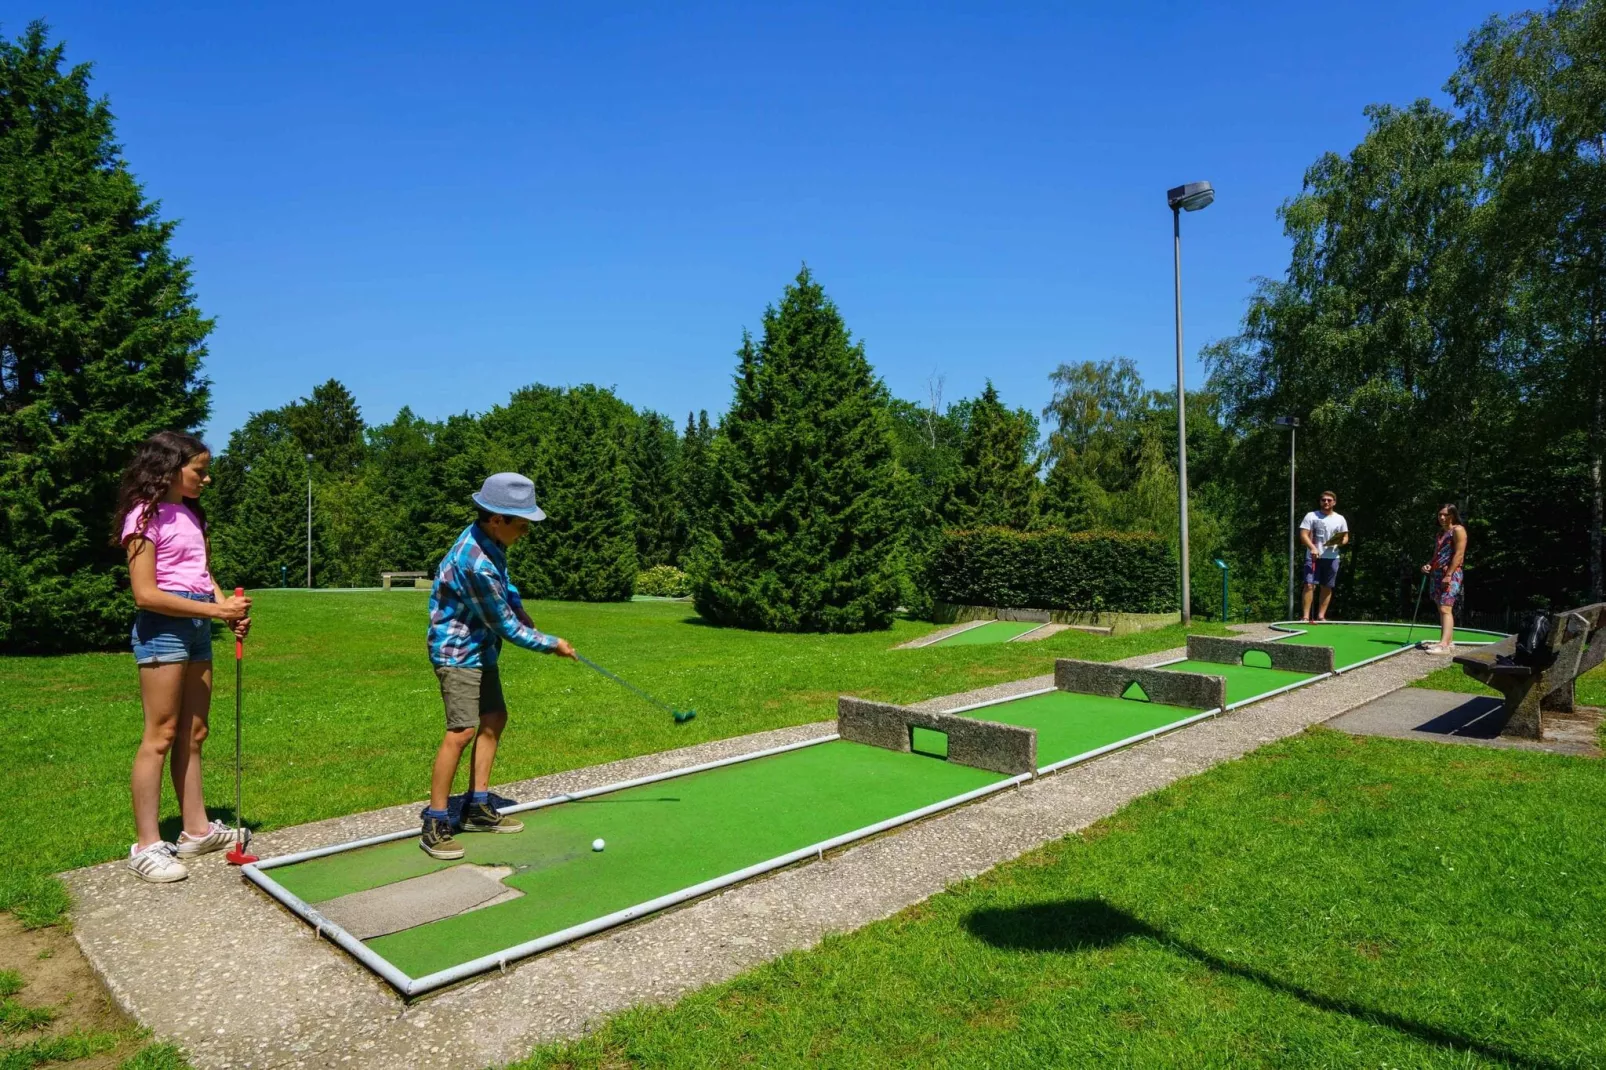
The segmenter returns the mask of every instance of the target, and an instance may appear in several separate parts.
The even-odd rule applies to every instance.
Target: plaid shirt
[[[496,665],[503,638],[536,652],[553,652],[559,640],[521,622],[522,602],[516,587],[508,580],[505,549],[475,524],[470,524],[441,561],[432,589],[428,643],[431,661],[437,666],[480,667]]]

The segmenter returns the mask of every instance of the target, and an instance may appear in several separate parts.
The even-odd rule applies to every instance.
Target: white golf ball
[[[593,851],[600,852],[604,850],[606,845],[604,840],[600,838],[593,840],[592,847]]]

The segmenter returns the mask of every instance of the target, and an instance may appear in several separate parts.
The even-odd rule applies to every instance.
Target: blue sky
[[[45,17],[74,60],[94,61],[96,91],[109,95],[131,167],[180,226],[175,245],[193,260],[200,307],[218,320],[206,368],[215,385],[210,435],[219,448],[249,412],[291,401],[332,375],[351,386],[371,423],[389,419],[403,404],[428,417],[488,409],[524,383],[598,383],[683,421],[688,410],[728,406],[734,348],[806,260],[895,394],[923,399],[930,376],[944,376],[948,401],[975,394],[990,375],[1007,403],[1041,409],[1058,362],[1131,356],[1152,386],[1174,385],[1170,216],[1163,191],[1186,180],[1212,180],[1218,203],[1182,220],[1189,385],[1203,381],[1197,348],[1235,330],[1256,276],[1281,274],[1288,252],[1275,211],[1322,151],[1347,151],[1365,132],[1364,105],[1440,97],[1460,40],[1495,8],[1456,1],[1336,4],[1022,4],[612,5],[104,4],[34,0],[31,10],[12,4],[0,30],[14,37],[30,17]]]

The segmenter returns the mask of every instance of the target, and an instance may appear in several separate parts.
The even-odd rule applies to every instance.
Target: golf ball
[[[592,847],[593,851],[600,852],[604,850],[606,845],[604,840],[600,838],[593,840]]]

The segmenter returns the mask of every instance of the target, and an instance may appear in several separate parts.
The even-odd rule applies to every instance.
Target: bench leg
[[[391,577],[382,577],[382,589],[387,591],[391,589],[392,583]]]
[[[1507,719],[1501,731],[1502,735],[1534,740],[1542,739],[1541,706],[1541,697],[1539,688],[1533,685],[1531,681],[1525,680],[1522,686],[1507,692],[1505,700]]]
[[[1575,689],[1576,681],[1574,680],[1553,691],[1542,700],[1541,707],[1543,711],[1572,713],[1575,709]]]

